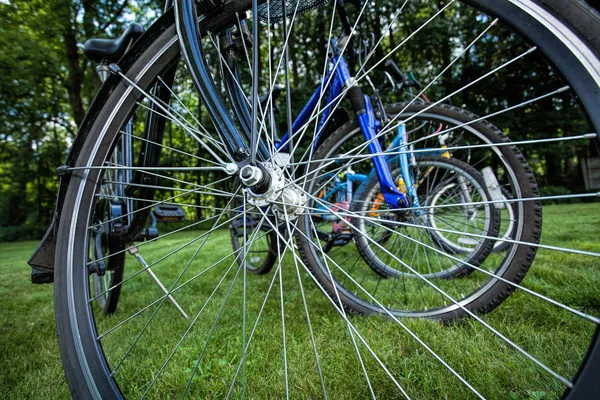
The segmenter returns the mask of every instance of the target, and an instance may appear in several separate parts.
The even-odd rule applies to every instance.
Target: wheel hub
[[[240,179],[243,185],[247,188],[248,202],[258,207],[265,207],[273,204],[273,212],[283,218],[294,219],[298,217],[304,211],[306,203],[306,195],[299,186],[293,183],[284,176],[284,171],[278,166],[272,163],[266,163],[259,166],[253,166],[249,165],[244,167],[240,170]]]

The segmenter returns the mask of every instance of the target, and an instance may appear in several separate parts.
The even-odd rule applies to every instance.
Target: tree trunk
[[[563,185],[564,181],[564,176],[562,172],[561,163],[560,157],[556,157],[556,154],[546,153],[544,157],[546,162],[545,180],[547,185],[558,186]]]
[[[66,82],[66,87],[68,92],[73,118],[77,126],[80,126],[85,114],[82,99],[83,70],[80,65],[80,58],[78,52],[76,34],[72,26],[68,26],[63,35],[65,50],[66,51],[67,65],[69,71]]]

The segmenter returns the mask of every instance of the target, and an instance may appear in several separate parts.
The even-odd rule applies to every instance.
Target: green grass
[[[67,398],[69,394],[60,361],[54,323],[51,285],[35,286],[30,284],[26,261],[37,244],[33,242],[0,244],[0,301],[4,309],[0,319],[0,355],[3,365],[0,375],[0,398]],[[466,320],[450,325],[442,325],[434,321],[403,319],[404,323],[488,398],[534,399],[558,397],[562,389],[560,384],[474,320]],[[594,325],[522,292],[517,292],[484,319],[559,373],[571,377],[585,352]],[[351,320],[412,398],[471,398],[472,394],[419,344],[389,319],[351,315]],[[313,328],[329,399],[356,399],[370,397],[345,325],[306,273],[302,273]],[[597,258],[540,250],[524,284],[528,288],[593,315],[600,315],[600,263]],[[198,370],[191,387],[192,398],[222,398],[228,392],[231,379],[240,359],[243,294],[240,275]],[[291,398],[320,398],[321,390],[293,260],[286,256],[282,267],[285,304],[286,340]],[[282,398],[284,382],[279,285],[277,280],[265,307],[248,355],[246,376],[249,398]],[[139,396],[155,372],[169,355],[189,323],[182,318],[166,303],[117,373],[118,380],[127,380],[126,393]],[[222,285],[149,394],[151,398],[179,398],[186,384],[237,269],[235,264]],[[544,206],[543,243],[600,252],[600,204]],[[145,273],[125,284],[117,313],[111,316],[97,315],[98,330],[102,333],[160,296],[160,292]],[[193,280],[174,295],[192,317],[197,314],[233,260],[229,258],[214,269]],[[153,312],[153,307],[106,336],[102,341],[113,367],[127,350],[132,340]],[[221,230],[207,242],[182,281],[190,278],[232,251],[228,233]],[[251,330],[273,274],[262,276],[247,275],[248,335]],[[399,393],[362,346],[361,352],[378,398],[399,398]],[[168,287],[197,248],[197,244],[186,248],[157,266],[156,272]],[[173,235],[139,249],[146,259],[155,260],[199,233],[190,232]],[[131,259],[127,265],[129,275],[140,268]],[[235,385],[235,397],[240,395],[240,385]],[[344,256],[353,256],[349,246]]]
[[[0,301],[5,305],[0,317],[0,358],[3,364],[0,374],[0,398],[67,398],[69,393],[63,371],[58,348],[54,318],[53,295],[53,285],[38,286],[30,284],[30,271],[25,263],[37,245],[35,242],[0,243]]]

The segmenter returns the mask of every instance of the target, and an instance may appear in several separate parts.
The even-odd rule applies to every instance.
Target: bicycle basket
[[[282,0],[271,0],[271,1],[258,5],[258,16],[263,22],[272,23],[278,22],[282,20],[283,14]],[[286,12],[285,18],[291,18],[295,13],[298,15],[316,8],[320,7],[328,2],[330,0],[285,0]]]

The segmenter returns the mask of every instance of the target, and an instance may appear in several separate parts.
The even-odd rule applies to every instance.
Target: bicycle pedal
[[[184,209],[180,206],[174,205],[155,205],[153,211],[156,217],[159,222],[179,222],[184,220],[186,216]]]

